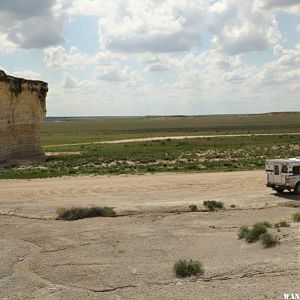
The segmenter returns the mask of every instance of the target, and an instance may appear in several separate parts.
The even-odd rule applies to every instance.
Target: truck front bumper
[[[285,190],[283,189],[291,190],[291,187],[285,184],[279,184],[271,183],[267,183],[266,186],[271,188],[275,190],[282,190],[280,189]]]

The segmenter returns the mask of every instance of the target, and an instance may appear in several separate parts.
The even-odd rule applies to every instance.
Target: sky
[[[300,111],[300,0],[94,0],[26,0],[26,6],[23,0],[0,0],[0,68],[11,75],[48,82],[47,116],[176,115],[232,114],[237,113],[260,113],[278,111]]]

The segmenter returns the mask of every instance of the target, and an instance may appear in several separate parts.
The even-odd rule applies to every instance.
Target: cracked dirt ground
[[[93,177],[82,177],[34,180],[0,180],[0,299],[228,299],[283,299],[283,292],[300,292],[300,223],[292,223],[291,216],[300,210],[300,197],[286,194],[280,198],[265,186],[265,173],[260,171],[248,172],[198,174],[166,174],[135,176]],[[265,250],[260,243],[249,244],[237,239],[238,228],[243,225],[251,225],[258,221],[267,221],[274,223],[283,220],[290,221],[291,227],[281,229],[279,246]],[[93,205],[113,205],[120,216],[115,218],[95,218],[68,222],[54,220],[54,212],[57,207]],[[206,272],[200,278],[176,279],[172,273],[172,267],[177,258],[191,258],[203,261]],[[227,210],[215,212],[187,212],[188,204],[196,204],[200,209],[203,200],[222,200]],[[235,204],[237,208],[231,209],[230,204]]]

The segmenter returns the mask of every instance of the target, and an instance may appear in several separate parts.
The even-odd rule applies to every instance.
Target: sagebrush
[[[187,277],[191,276],[202,275],[204,272],[203,264],[201,262],[190,259],[189,261],[180,259],[181,260],[176,261],[173,267],[173,270],[177,277]]]
[[[206,200],[208,201],[204,201],[203,204],[209,211],[213,211],[217,209],[222,209],[224,207],[224,203],[219,201],[211,200]]]
[[[56,219],[61,220],[75,220],[87,218],[100,217],[115,217],[116,213],[112,207],[101,207],[95,206],[93,207],[80,207],[64,208],[60,208],[56,210],[57,215]]]

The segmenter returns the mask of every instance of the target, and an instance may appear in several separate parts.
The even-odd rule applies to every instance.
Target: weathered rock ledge
[[[41,127],[42,121],[46,114],[46,98],[48,90],[48,83],[41,81],[28,80],[7,75],[5,72],[0,70],[0,165],[4,165],[37,162],[41,161],[45,159],[45,154],[41,145]]]

